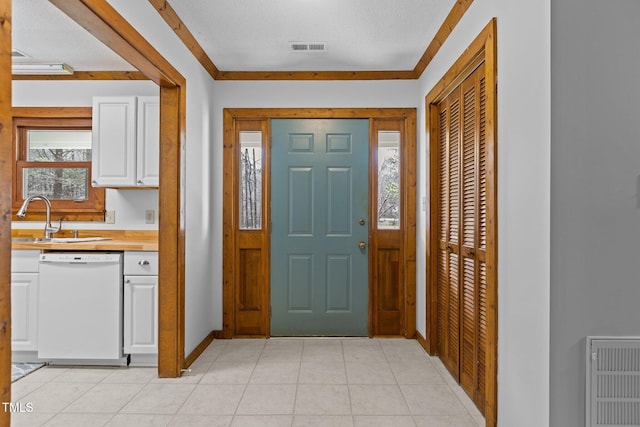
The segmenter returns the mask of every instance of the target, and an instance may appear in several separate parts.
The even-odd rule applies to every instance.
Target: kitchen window
[[[14,215],[26,198],[39,193],[51,199],[53,219],[61,219],[69,221],[104,221],[104,189],[93,188],[90,183],[91,171],[91,118],[16,117],[14,118],[15,158],[13,193],[13,207]],[[26,220],[43,220],[44,204],[35,204],[30,207]]]

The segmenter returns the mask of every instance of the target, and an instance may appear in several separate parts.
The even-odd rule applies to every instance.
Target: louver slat
[[[440,248],[437,253],[438,261],[437,285],[438,311],[438,344],[439,352],[444,361],[449,359],[449,339],[448,335],[449,325],[449,307],[448,266],[448,254],[445,249],[447,241],[448,213],[448,147],[447,142],[448,126],[448,111],[447,104],[443,102],[438,116],[439,120],[438,157],[438,189],[439,195],[438,210],[439,208],[438,217],[439,226],[438,239],[440,244]]]
[[[486,357],[488,328],[487,317],[487,295],[488,291],[486,257],[487,229],[487,154],[486,131],[486,91],[483,65],[475,72],[479,75],[478,84],[478,104],[479,108],[478,115],[478,198],[478,247],[477,256],[483,260],[479,264],[477,290],[478,288],[478,342],[477,385],[475,402],[482,409],[487,396],[486,385],[487,363]]]
[[[439,240],[442,242],[446,242],[448,217],[447,207],[448,193],[447,189],[448,175],[447,161],[448,157],[447,152],[447,144],[446,140],[447,134],[447,109],[443,108],[439,114],[439,130],[438,149],[439,153],[438,174],[439,182],[438,187],[439,195]]]
[[[462,225],[461,233],[462,249],[461,254],[463,267],[461,272],[462,298],[461,317],[462,315],[461,330],[460,381],[464,389],[472,396],[476,387],[475,381],[477,340],[476,311],[475,247],[476,223],[476,126],[477,117],[476,104],[476,79],[472,76],[462,84],[463,97],[462,122],[462,193],[461,197]]]
[[[485,262],[479,262],[478,281],[478,306],[479,310],[478,325],[478,346],[477,387],[482,396],[486,396],[486,381],[485,377],[486,373],[486,354],[487,332],[487,267]]]
[[[476,214],[475,189],[476,189],[476,161],[475,157],[476,149],[476,91],[475,85],[471,85],[464,93],[463,115],[463,177],[463,192],[462,196],[463,224],[462,232],[463,232],[462,242],[464,246],[472,248],[475,246]]]
[[[454,253],[450,253],[448,270],[449,274],[448,282],[449,288],[449,331],[448,335],[449,343],[449,362],[454,372],[456,379],[459,380],[459,358],[460,336],[460,300],[459,277],[459,259],[458,255]]]
[[[443,359],[447,359],[449,354],[448,347],[448,306],[449,308],[448,297],[449,292],[447,278],[447,252],[444,250],[439,250],[438,253],[437,293],[438,303],[438,346],[440,355]]]
[[[485,78],[481,76],[479,84],[479,145],[478,149],[479,153],[478,159],[479,173],[478,194],[479,192],[479,223],[478,227],[479,235],[479,240],[478,245],[480,250],[486,250],[487,238],[487,167],[486,132],[486,101]]]
[[[459,243],[459,234],[460,204],[459,200],[460,182],[459,150],[460,144],[459,140],[460,136],[460,106],[459,97],[451,100],[449,127],[449,159],[448,190],[449,213],[448,224],[448,240],[450,244],[455,245]],[[451,95],[458,95],[457,92]]]
[[[476,344],[477,335],[476,314],[475,260],[471,258],[464,258],[463,263],[462,276],[463,274],[462,283],[463,288],[462,295],[462,314],[463,318],[462,325],[461,369],[461,383],[466,390],[472,393],[475,387]]]
[[[460,295],[459,268],[460,262],[458,249],[460,222],[460,102],[459,91],[450,94],[450,114],[448,126],[449,130],[448,147],[448,180],[447,184],[448,196],[448,246],[449,250],[448,267],[449,308],[448,319],[449,329],[448,333],[449,367],[457,381],[460,376],[459,368],[460,352]]]

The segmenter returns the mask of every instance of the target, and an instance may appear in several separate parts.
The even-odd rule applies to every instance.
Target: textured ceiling
[[[413,69],[456,0],[168,0],[171,5],[219,69],[225,71],[348,71],[409,70]],[[58,61],[67,63],[77,70],[131,70],[132,68],[46,0],[13,0],[13,46],[31,56],[20,62],[37,62]],[[292,52],[288,42],[316,42],[327,42],[327,53]],[[151,7],[149,13],[156,13]]]
[[[125,71],[134,70],[131,66],[54,6],[47,0],[12,0],[12,47],[30,56],[13,62],[62,62],[66,63],[76,70],[111,70]]]

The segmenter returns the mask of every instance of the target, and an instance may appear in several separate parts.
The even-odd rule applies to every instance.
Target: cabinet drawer
[[[11,255],[11,273],[37,273],[39,270],[39,258],[40,250],[12,250]]]
[[[158,253],[150,251],[124,251],[124,275],[158,275]]]

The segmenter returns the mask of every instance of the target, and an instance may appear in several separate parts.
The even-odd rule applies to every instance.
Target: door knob
[[[365,225],[365,219],[363,218],[362,217],[359,221],[359,223],[361,226]]]
[[[366,247],[366,243],[364,241],[360,241],[358,245],[358,247],[362,250],[364,250]]]

